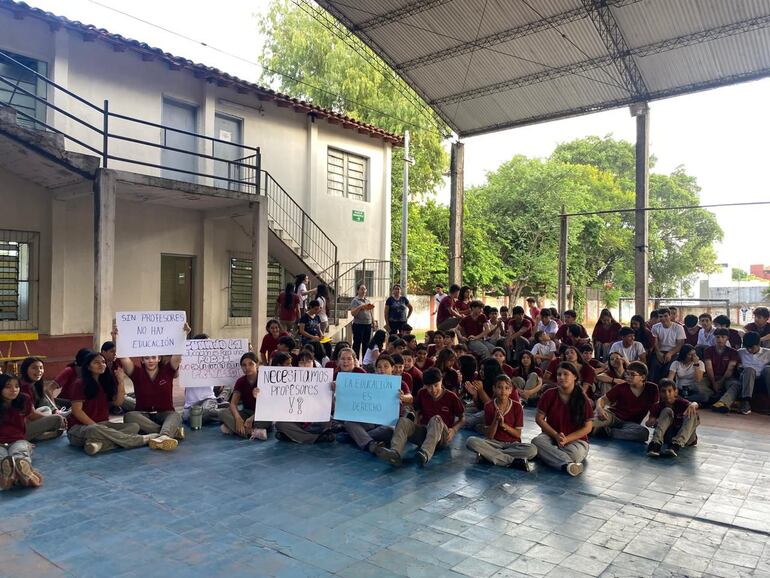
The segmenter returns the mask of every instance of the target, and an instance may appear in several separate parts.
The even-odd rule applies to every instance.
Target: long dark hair
[[[687,359],[691,352],[695,350],[695,347],[689,344],[684,344],[680,350],[677,359],[681,363],[687,362]]]
[[[557,370],[562,369],[569,371],[575,376],[575,383],[568,402],[569,414],[571,420],[577,429],[584,425],[586,421],[585,414],[585,407],[586,397],[580,384],[580,375],[576,366],[570,362],[564,361],[558,364]]]
[[[468,354],[463,354],[458,359],[458,364],[461,377],[463,381],[472,381],[477,375],[478,366],[475,356]]]
[[[481,363],[481,367],[482,381],[484,389],[488,396],[493,397],[494,385],[500,375],[504,375],[503,369],[498,361],[493,358],[488,358]]]
[[[295,276],[294,289],[295,294],[298,291],[299,287],[304,281],[304,279],[308,277],[307,276],[307,275],[303,273]]]
[[[438,368],[442,373],[442,376],[447,370],[452,368],[445,367],[450,359],[457,358],[457,354],[453,350],[449,348],[445,348],[440,350],[436,357],[436,360],[434,366]]]
[[[517,366],[520,370],[524,370],[523,364],[521,362],[524,356],[528,356],[530,360],[530,367],[525,371],[533,372],[537,368],[537,364],[535,360],[534,356],[531,351],[527,350],[523,350],[520,354]],[[521,375],[524,379],[528,376]]]
[[[317,286],[316,293],[316,299],[320,297],[324,298],[328,303],[329,297],[329,293],[327,285],[323,284]]]
[[[648,339],[645,322],[644,318],[640,315],[633,315],[630,320],[629,327],[630,327],[632,322],[637,321],[639,325],[638,329],[634,330],[635,340],[640,342],[646,349],[650,348],[652,344],[648,343]]]
[[[285,309],[289,309],[292,307],[295,293],[295,286],[291,283],[287,283],[284,290],[284,301],[283,306]]]
[[[99,389],[103,390],[108,401],[113,401],[117,394],[117,385],[111,370],[107,367],[104,373],[99,376],[97,381],[94,377],[89,369],[90,363],[97,357],[104,357],[101,353],[91,351],[83,360],[81,367],[81,379],[84,385],[84,392],[86,399],[93,399],[98,395]]]
[[[378,329],[374,334],[371,339],[369,343],[368,349],[372,351],[376,345],[381,352],[384,347],[385,341],[387,337],[387,332],[382,329]]]
[[[23,412],[26,404],[26,400],[28,396],[21,392],[16,398],[10,402],[10,408]],[[0,392],[10,381],[20,381],[15,375],[9,374],[0,374]],[[7,409],[4,402],[0,400],[0,423],[3,421],[6,410]]]
[[[20,381],[32,383],[34,392],[36,397],[35,402],[44,396],[44,384],[42,378],[33,383],[31,381],[28,375],[28,371],[32,364],[38,362],[43,363],[43,360],[37,357],[30,356],[23,360],[20,367]]]

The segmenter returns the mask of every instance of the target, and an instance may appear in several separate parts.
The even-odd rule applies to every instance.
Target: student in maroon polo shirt
[[[514,306],[511,311],[511,316],[507,324],[507,331],[505,345],[509,353],[509,358],[513,364],[517,362],[522,351],[529,349],[533,333],[534,325],[533,321],[525,316],[523,307],[519,306]]]
[[[440,301],[436,314],[436,325],[437,329],[442,331],[454,328],[459,322],[462,316],[460,312],[455,308],[460,291],[459,285],[454,284],[450,286],[448,294]]]
[[[162,439],[184,440],[184,430],[182,426],[182,415],[175,411],[173,399],[173,380],[177,375],[181,360],[181,355],[173,355],[165,362],[158,356],[144,356],[138,365],[128,357],[119,359],[125,373],[133,380],[136,399],[136,411],[127,412],[124,418],[124,423],[137,423],[140,428],[140,433],[149,434],[159,433]],[[189,333],[189,325],[185,324],[185,334]]]
[[[100,353],[92,352],[83,359],[81,367],[81,377],[74,385],[72,391],[72,410],[68,420],[68,438],[71,445],[83,448],[86,454],[91,456],[117,448],[135,448],[148,445],[153,449],[169,451],[177,447],[177,440],[154,433],[139,436],[140,425],[136,423],[117,423],[108,421],[110,404],[121,405],[125,396],[124,380],[126,375],[121,367],[114,372],[108,370],[106,361]]]
[[[757,332],[760,336],[760,347],[770,348],[770,310],[769,308],[762,306],[754,308],[753,312],[754,322],[746,324],[744,328],[746,332]]]
[[[471,352],[481,360],[488,358],[496,345],[484,340],[486,336],[485,326],[487,319],[483,312],[484,305],[481,301],[476,300],[469,302],[470,314],[464,317],[460,322],[457,327],[460,342],[466,344]]]
[[[288,283],[279,295],[276,302],[276,315],[283,329],[287,331],[290,331],[301,315],[300,308],[301,297],[295,291],[295,287],[293,283]]]
[[[659,403],[659,392],[655,384],[647,381],[648,370],[646,366],[640,362],[633,362],[628,365],[626,372],[626,382],[616,385],[597,401],[597,416],[593,421],[593,431],[594,435],[601,434],[617,439],[646,442],[649,436],[649,430],[641,423],[654,404]]]
[[[55,382],[44,382],[43,378],[44,372],[44,364],[42,359],[34,357],[28,357],[21,362],[19,381],[22,393],[26,394],[32,402],[33,408],[40,409],[41,419],[27,421],[27,430],[26,439],[31,442],[38,442],[59,437],[66,429],[66,420],[64,415],[59,415],[61,410],[54,401],[55,392],[58,387]]]
[[[53,379],[61,389],[59,395],[56,399],[56,403],[61,406],[69,407],[69,402],[71,393],[71,389],[76,380],[80,378],[80,367],[85,356],[92,351],[88,348],[82,348],[76,353],[74,361],[69,364]]]
[[[394,427],[387,425],[372,424],[346,421],[344,425],[346,431],[360,449],[375,454],[378,448],[384,447],[392,438]],[[395,368],[395,358],[387,354],[383,354],[378,357],[375,367],[377,375],[396,375]],[[404,406],[412,404],[413,398],[407,383],[402,379],[399,394],[402,414]],[[351,365],[346,355],[346,359],[340,366],[339,371],[354,371],[359,368],[349,369]]]
[[[277,348],[279,339],[284,336],[288,336],[287,332],[282,330],[279,321],[272,319],[266,323],[266,333],[263,338],[259,349],[261,360],[263,364],[268,364],[270,359]]]
[[[713,325],[715,329],[726,328],[729,333],[729,346],[736,350],[736,351],[742,347],[742,335],[738,330],[731,328],[731,323],[729,317],[725,315],[718,315],[713,320]]]
[[[577,313],[573,310],[568,310],[563,312],[563,323],[559,328],[556,334],[556,340],[560,343],[566,341],[570,342],[571,345],[576,345],[589,342],[589,337],[583,325],[578,323],[577,322]],[[571,326],[576,326],[580,332],[573,336],[570,330]]]
[[[610,348],[614,342],[618,341],[619,332],[622,326],[613,317],[611,312],[605,308],[600,312],[599,319],[592,333],[591,339],[594,346],[594,351],[597,358],[603,361],[607,360]]]
[[[513,385],[509,377],[505,375],[499,375],[496,380],[494,387],[494,398],[484,405],[484,422],[486,426],[486,437],[471,437],[467,440],[466,447],[472,451],[476,452],[480,460],[484,460],[495,465],[514,467],[527,471],[531,469],[529,461],[537,455],[537,449],[531,444],[521,442],[521,432],[523,428],[523,410],[522,405],[512,399]]]
[[[258,439],[263,441],[267,439],[267,431],[272,425],[268,422],[254,422],[253,418],[256,407],[256,399],[253,392],[257,385],[257,376],[258,362],[256,356],[253,352],[247,352],[240,358],[240,365],[243,375],[235,383],[228,408],[219,409],[218,418],[222,424],[219,429],[226,435],[234,434],[240,437]],[[242,404],[242,410],[237,407]]]
[[[442,374],[434,367],[424,373],[423,377],[424,385],[414,400],[415,413],[409,413],[398,420],[389,448],[381,447],[376,450],[377,457],[395,466],[400,466],[407,441],[419,446],[416,455],[419,464],[424,466],[429,462],[435,451],[447,447],[464,423],[464,407],[458,396],[442,387]]]
[[[560,469],[572,476],[579,476],[583,471],[583,462],[588,455],[589,447],[587,435],[591,432],[593,410],[590,402],[583,392],[579,384],[580,377],[577,369],[571,362],[561,362],[556,371],[557,387],[549,389],[541,396],[537,407],[536,422],[543,432],[532,439],[532,444],[538,449],[538,456],[546,465]]]
[[[15,484],[30,487],[39,487],[43,481],[42,475],[32,468],[32,451],[34,446],[25,439],[27,421],[35,421],[44,417],[33,409],[31,397],[21,392],[19,380],[14,376],[6,374],[0,374],[0,490],[7,490]]]
[[[714,331],[715,345],[707,348],[704,353],[705,372],[713,390],[717,396],[722,396],[731,385],[738,383],[736,376],[736,369],[740,359],[737,351],[728,345],[730,334],[728,328],[719,328]],[[717,400],[712,406],[713,411],[728,413],[730,409],[726,404]]]
[[[660,401],[652,406],[646,425],[654,429],[652,437],[647,449],[647,455],[651,457],[657,457],[661,455],[676,457],[683,447],[697,445],[696,429],[699,424],[699,418],[697,414],[698,404],[687,400],[679,396],[676,384],[671,379],[662,379],[659,387]],[[669,444],[665,452],[662,448],[664,444]]]
[[[415,364],[415,354],[409,349],[407,349],[401,354],[404,361],[404,375],[409,375],[411,379],[411,391],[414,396],[423,386],[422,377],[423,373]]]

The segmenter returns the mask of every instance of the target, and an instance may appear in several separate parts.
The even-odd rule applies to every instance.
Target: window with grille
[[[35,329],[37,322],[36,317],[37,281],[37,255],[39,234],[35,232],[0,230],[0,330]]]
[[[329,148],[327,163],[327,187],[329,194],[363,201],[367,201],[368,175],[367,166],[369,162],[366,158],[336,149]]]
[[[18,124],[27,128],[44,128],[34,121],[45,121],[45,104],[35,99],[31,94],[46,99],[46,84],[34,75],[32,71],[44,76],[47,76],[47,63],[11,53],[5,53],[20,64],[16,64],[0,56],[0,77],[5,80],[0,82],[0,103],[9,105],[18,111],[17,118]]]
[[[229,318],[250,318],[252,314],[252,259],[243,255],[230,255],[230,299]],[[280,264],[270,261],[268,265],[267,280],[267,306],[268,316],[272,315],[278,297],[283,288],[284,271]]]

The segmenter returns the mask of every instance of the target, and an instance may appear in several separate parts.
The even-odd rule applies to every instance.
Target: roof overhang
[[[316,0],[392,67],[461,137],[465,137],[710,89],[770,76],[770,0],[525,0]]]

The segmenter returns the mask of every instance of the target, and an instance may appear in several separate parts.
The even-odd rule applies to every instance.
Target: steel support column
[[[636,117],[636,187],[634,248],[635,284],[635,312],[647,320],[648,296],[648,215],[647,209],[649,197],[649,108],[646,103],[631,108]]]
[[[449,243],[449,283],[462,285],[462,271],[463,265],[462,258],[464,190],[464,144],[460,142],[453,142],[451,149],[450,176],[450,220]]]

